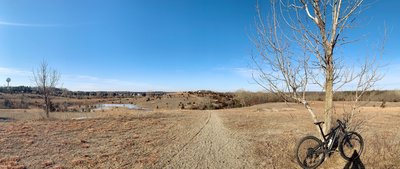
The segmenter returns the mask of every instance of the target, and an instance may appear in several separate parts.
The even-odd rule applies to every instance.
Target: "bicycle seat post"
[[[321,124],[324,124],[324,122],[322,121],[318,122],[316,122],[313,124],[318,125],[319,128],[323,139],[326,141],[325,136],[325,135],[322,129]]]

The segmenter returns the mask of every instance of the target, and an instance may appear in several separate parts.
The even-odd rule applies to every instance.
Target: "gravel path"
[[[192,137],[177,153],[173,155],[164,168],[254,168],[251,164],[248,153],[245,153],[247,149],[247,145],[234,137],[234,135],[227,129],[223,125],[220,118],[216,112],[209,111],[208,119],[204,122],[204,124]]]

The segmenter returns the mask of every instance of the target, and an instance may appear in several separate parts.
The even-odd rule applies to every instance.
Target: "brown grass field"
[[[105,111],[82,113],[76,112],[62,113],[64,112],[51,113],[51,120],[41,120],[40,109],[0,109],[0,117],[14,119],[0,122],[0,168],[300,168],[294,158],[294,151],[296,143],[303,137],[307,135],[319,136],[308,113],[300,104],[268,103],[250,107],[219,110],[184,110],[174,109],[130,110],[119,108]],[[360,132],[364,139],[365,145],[365,151],[361,156],[361,160],[365,168],[400,168],[400,103],[387,103],[385,108],[380,108],[378,102],[364,105],[357,116],[366,122]],[[336,152],[318,168],[342,168],[346,167],[346,161]],[[323,102],[311,102],[320,120],[322,113]],[[336,112],[335,117],[341,117],[342,108],[347,102],[336,102]]]

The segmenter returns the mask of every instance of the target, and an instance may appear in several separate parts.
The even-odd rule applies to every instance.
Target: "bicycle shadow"
[[[357,151],[355,149],[352,155],[352,156],[348,162],[344,167],[344,169],[365,169],[365,167],[361,160],[359,155]]]

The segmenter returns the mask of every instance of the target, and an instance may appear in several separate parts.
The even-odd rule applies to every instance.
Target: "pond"
[[[97,104],[95,109],[93,110],[106,110],[114,108],[120,108],[118,107],[125,108],[132,110],[139,110],[144,109],[136,105],[132,104]]]

